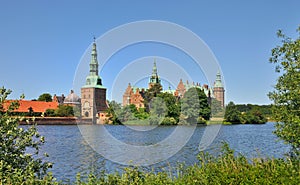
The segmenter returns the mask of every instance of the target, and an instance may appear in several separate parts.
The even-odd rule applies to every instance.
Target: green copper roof
[[[218,88],[217,87],[223,88],[223,85],[221,79],[221,75],[219,71],[216,76],[216,81],[215,79],[214,87]]]
[[[102,85],[102,81],[101,78],[97,75],[90,75],[88,76],[87,76],[86,80],[86,84],[82,87],[85,88],[89,87],[100,88],[106,88]]]
[[[158,75],[157,70],[156,64],[156,60],[154,60],[153,69],[152,70],[152,74],[149,80],[149,82],[153,84],[156,83],[160,83],[161,81]]]
[[[91,55],[91,60],[89,66],[90,64],[90,72],[88,76],[86,78],[86,83],[83,87],[83,88],[87,88],[91,87],[96,88],[104,88],[106,87],[102,86],[102,81],[99,75],[98,74],[98,67],[97,52],[97,48],[95,40],[94,39]]]

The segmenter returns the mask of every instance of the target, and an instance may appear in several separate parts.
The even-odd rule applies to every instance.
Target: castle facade
[[[172,94],[179,99],[184,97],[185,91],[186,93],[189,89],[193,87],[198,88],[204,91],[204,92],[208,98],[209,103],[212,97],[220,102],[222,107],[224,107],[225,103],[224,102],[225,93],[224,86],[223,86],[220,73],[218,72],[216,76],[216,80],[215,80],[213,88],[211,88],[206,84],[205,83],[202,87],[199,82],[198,84],[194,82],[190,83],[186,80],[185,84],[181,78],[179,82],[176,89],[171,91],[170,87],[168,90],[163,90],[162,93],[166,92]],[[128,105],[133,104],[138,108],[144,108],[144,94],[147,89],[134,87],[129,83],[123,95],[123,100],[122,105],[124,106]],[[155,84],[161,84],[161,81],[158,74],[157,69],[156,62],[154,61],[153,69],[152,70],[152,74],[149,80],[148,88],[150,88]]]

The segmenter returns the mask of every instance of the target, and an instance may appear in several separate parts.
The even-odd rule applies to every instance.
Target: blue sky
[[[27,99],[33,99],[45,92],[53,94],[68,94],[73,87],[73,80],[78,65],[84,53],[90,46],[93,40],[93,36],[98,37],[118,26],[135,21],[152,20],[168,21],[183,26],[196,34],[205,42],[215,55],[221,67],[226,83],[226,102],[266,104],[270,103],[267,94],[275,83],[278,76],[274,71],[274,66],[268,63],[271,49],[280,43],[276,36],[276,31],[281,28],[287,35],[295,37],[297,28],[300,22],[300,2],[296,0],[280,1],[267,0],[263,1],[163,1],[156,0],[148,1],[43,1],[8,1],[0,0],[0,85],[13,90],[11,98],[16,98],[23,92]],[[105,66],[101,72],[103,83],[110,90],[117,73],[116,72],[137,58],[154,56],[171,58],[176,61],[176,57],[186,59],[184,55],[169,48],[156,44],[139,44],[126,48],[113,57],[110,65]],[[152,69],[145,68],[150,74]],[[203,78],[195,78],[199,81]]]

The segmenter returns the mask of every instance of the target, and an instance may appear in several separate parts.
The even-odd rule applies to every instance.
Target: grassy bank
[[[91,184],[142,184],[150,185],[183,184],[181,185],[190,184],[299,184],[300,180],[299,160],[293,161],[289,159],[254,159],[250,161],[242,155],[234,156],[234,152],[228,148],[228,145],[224,145],[223,153],[219,156],[215,157],[206,153],[200,153],[198,156],[200,162],[194,165],[186,168],[182,166],[177,167],[177,175],[172,175],[168,172],[152,173],[154,172],[144,172],[136,168],[127,168],[123,174],[103,174],[99,176],[91,174],[88,176],[87,180],[83,181],[79,174],[77,178],[76,184],[82,184],[86,185]]]

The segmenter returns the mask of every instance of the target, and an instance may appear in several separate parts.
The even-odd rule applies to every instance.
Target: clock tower
[[[93,123],[97,123],[97,117],[104,117],[105,113],[106,108],[107,110],[106,97],[106,88],[102,85],[102,81],[99,75],[98,74],[98,66],[99,66],[97,58],[97,48],[96,43],[94,38],[93,46],[92,47],[91,58],[89,66],[90,67],[89,74],[86,78],[86,82],[84,86],[82,86],[81,91],[81,114],[83,118],[88,118],[92,119]],[[101,118],[99,118],[100,122]]]

